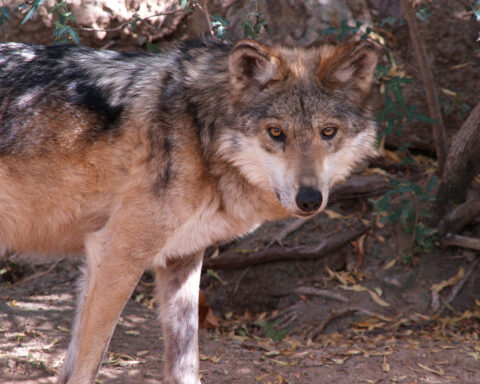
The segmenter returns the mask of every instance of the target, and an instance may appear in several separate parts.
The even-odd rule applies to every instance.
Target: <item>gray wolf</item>
[[[145,269],[154,269],[165,345],[165,383],[198,384],[197,306],[203,250],[209,245],[247,233],[263,222],[293,216],[309,217],[325,208],[331,186],[346,177],[358,162],[375,153],[376,127],[366,105],[376,63],[375,49],[367,42],[297,48],[271,47],[248,39],[233,44],[213,41],[187,41],[164,53],[125,53],[69,46],[40,46],[9,43],[0,46],[0,243],[11,249],[42,257],[55,254],[84,255],[86,263],[71,340],[58,382],[63,383],[93,383],[119,315]]]

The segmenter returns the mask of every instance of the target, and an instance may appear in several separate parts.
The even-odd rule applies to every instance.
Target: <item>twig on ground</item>
[[[441,287],[440,289],[432,289],[431,303],[430,306],[433,312],[436,312],[437,317],[442,314],[445,309],[448,308],[454,310],[451,305],[451,304],[455,299],[459,292],[463,287],[465,283],[468,279],[477,266],[480,261],[480,258],[477,258],[471,265],[467,272],[463,274],[463,275],[459,280],[455,282],[452,288],[450,292],[445,299],[441,297],[440,292],[446,285]],[[439,312],[439,310],[442,302],[443,306]],[[449,281],[446,282],[449,283]]]
[[[471,249],[475,250],[480,251],[480,239],[469,237],[447,233],[444,240],[442,242],[443,245],[450,246],[454,246]]]
[[[34,274],[12,284],[12,286],[17,286],[38,278],[45,275],[49,274],[60,262],[64,260],[64,258],[60,258],[51,265],[47,270]]]
[[[304,295],[317,296],[323,297],[329,299],[336,300],[347,304],[348,300],[345,296],[332,292],[328,290],[316,288],[314,287],[299,287],[294,290],[295,294],[296,293]]]
[[[467,194],[468,188],[475,176],[480,170],[480,153],[478,149],[480,146],[480,101],[474,108],[455,135],[452,141],[442,177],[438,189],[436,205],[435,211],[438,218],[442,218],[444,214],[448,211],[452,203],[463,203]]]
[[[411,164],[407,162],[403,163],[388,163],[385,159],[381,158],[374,159],[370,160],[370,167],[378,168],[382,169],[386,171],[391,171],[395,172],[400,171],[407,171],[413,173],[421,173],[420,167],[416,164]]]
[[[276,317],[277,321],[274,325],[278,328],[283,329],[287,327],[298,318],[298,317],[297,313],[293,312],[287,312],[281,317]]]
[[[339,233],[327,235],[321,242],[313,246],[300,246],[288,248],[280,247],[275,247],[260,251],[247,254],[231,251],[225,253],[214,259],[207,259],[204,263],[204,268],[209,269],[238,268],[253,265],[283,260],[312,259],[321,259],[329,252],[335,249],[366,232],[370,227],[363,225],[351,231],[344,231]]]
[[[353,307],[345,308],[337,312],[335,310],[324,320],[311,332],[311,340],[316,340],[321,334],[325,329],[330,322],[337,318],[346,316],[350,314],[358,313],[367,316],[375,316],[376,314],[370,311],[363,308]]]
[[[251,265],[244,270],[236,283],[231,295],[234,296],[236,293],[238,289],[241,282],[246,275],[249,271],[251,269]]]
[[[201,2],[197,2],[196,5],[204,14],[206,18],[210,34],[213,38],[216,38],[212,25],[211,16],[208,10],[208,7],[207,0],[205,0],[203,6],[199,3]]]
[[[452,289],[448,296],[446,297],[446,301],[451,304],[455,299],[459,292],[463,287],[465,283],[469,278],[476,267],[480,261],[480,258],[477,258],[472,264],[468,270],[463,277],[463,278],[458,281]]]
[[[386,177],[378,175],[360,175],[356,176],[352,176],[347,182],[335,186],[332,191],[328,202],[331,203],[354,198],[362,198],[376,196],[384,193],[390,189],[390,184]]]
[[[414,210],[414,220],[412,233],[410,243],[410,256],[413,256],[415,252],[415,248],[417,231],[418,224],[419,220],[419,216],[417,200],[414,192],[411,192],[411,201],[413,202]]]
[[[285,228],[268,243],[266,247],[267,248],[271,247],[272,245],[276,243],[282,246],[283,245],[282,241],[289,235],[297,230],[305,224],[310,218],[304,219],[306,218],[297,218]]]
[[[330,322],[337,318],[345,316],[352,313],[355,313],[357,310],[353,308],[348,308],[338,311],[333,311],[317,326],[312,330],[311,335],[311,340],[316,340],[321,334]]]
[[[442,175],[447,155],[447,137],[444,125],[439,101],[438,92],[428,60],[425,44],[421,36],[418,26],[416,14],[412,0],[402,0],[402,5],[406,22],[407,22],[412,43],[420,70],[425,89],[427,102],[430,115],[435,121],[432,125],[439,170],[439,174]]]
[[[456,233],[473,220],[476,216],[480,215],[480,201],[475,199],[471,199],[458,206],[448,213],[442,220],[439,226],[439,230],[444,233],[447,232]]]
[[[98,28],[92,28],[88,27],[76,26],[76,28],[83,31],[94,32],[110,32],[119,31],[125,28],[135,20],[129,20],[122,23],[118,26],[114,28],[104,28],[106,29]],[[183,12],[187,12],[183,9],[176,9],[174,10],[162,12],[139,19],[136,21],[138,25],[142,22],[152,18],[174,14]]]

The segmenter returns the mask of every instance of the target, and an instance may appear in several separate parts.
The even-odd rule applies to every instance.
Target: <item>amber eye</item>
[[[276,126],[272,126],[268,128],[268,132],[271,138],[272,138],[277,141],[283,141],[285,140],[285,136],[284,132],[278,127]]]
[[[328,127],[324,127],[321,131],[321,135],[323,139],[329,139],[333,138],[336,134],[338,130],[338,128],[334,126],[326,126]]]

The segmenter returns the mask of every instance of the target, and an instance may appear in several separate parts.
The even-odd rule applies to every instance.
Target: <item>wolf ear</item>
[[[319,65],[317,71],[317,79],[324,85],[330,88],[341,88],[347,90],[347,94],[354,99],[367,97],[370,92],[374,77],[374,74],[377,62],[377,49],[372,42],[364,41],[358,43],[349,43],[335,47],[328,47],[323,50]]]
[[[234,45],[230,53],[228,62],[231,79],[233,85],[242,88],[253,85],[261,88],[271,81],[276,81],[282,79],[282,69],[281,60],[275,54],[273,49],[256,41],[250,40],[243,40]]]

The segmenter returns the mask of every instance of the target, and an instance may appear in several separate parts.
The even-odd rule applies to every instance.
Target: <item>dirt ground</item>
[[[435,383],[480,384],[480,253],[453,247],[443,248],[437,243],[430,252],[412,254],[412,240],[401,225],[382,225],[374,213],[371,200],[377,196],[344,198],[328,206],[328,211],[303,224],[283,240],[283,246],[314,245],[347,229],[365,225],[370,228],[365,234],[314,260],[289,260],[230,269],[205,269],[200,287],[209,300],[202,310],[213,311],[201,322],[211,328],[200,330],[201,375],[204,383],[337,384]],[[9,262],[0,263],[0,383],[53,383],[67,347],[75,303],[75,283],[79,275],[79,260],[67,260],[40,266],[25,264],[21,257],[12,256]],[[445,121],[451,137],[468,114],[461,106],[473,107],[480,99],[480,44],[477,40],[480,25],[473,20],[469,1],[423,2],[431,16],[421,27],[432,61],[439,88],[457,92],[457,96],[442,91]],[[162,336],[152,297],[152,277],[146,273],[123,312],[98,378],[98,383],[162,383]],[[435,169],[431,130],[427,123],[407,125],[402,137],[387,141],[390,156],[383,165],[373,164],[358,177],[389,176],[425,183]],[[248,237],[218,247],[218,257],[229,251],[248,254],[267,248],[271,240],[293,222],[286,221],[265,225]],[[382,29],[399,65],[418,80],[419,74],[405,24],[386,25]],[[368,4],[375,24],[387,17],[400,17],[397,1],[369,0]],[[425,113],[423,84],[416,80],[406,91],[407,98]],[[403,167],[391,153],[398,154],[398,143],[409,138],[413,167]],[[464,228],[462,234],[480,238],[480,222],[478,218]],[[12,40],[32,41],[31,35],[14,35]],[[206,258],[217,255],[217,248],[211,248]],[[480,190],[480,177],[472,187]],[[120,39],[113,48],[123,48]],[[186,25],[195,21],[187,18]],[[174,33],[169,38],[180,37]]]
[[[290,327],[291,333],[280,341],[273,341],[257,326],[259,314],[228,315],[217,328],[200,331],[201,374],[204,383],[313,383],[455,383],[474,384],[480,382],[480,346],[479,333],[480,301],[471,310],[447,312],[436,318],[405,309],[427,291],[412,293],[412,288],[401,287],[381,296],[392,304],[388,307],[379,306],[367,292],[339,291],[339,281],[330,280],[327,284],[331,293],[336,293],[347,299],[341,305],[331,305],[334,300],[297,295],[296,313],[328,312],[329,322],[312,342],[311,337],[325,316],[317,316],[316,321],[301,321],[303,327]],[[26,284],[0,288],[0,377],[4,383],[53,383],[67,346],[75,299],[75,281],[78,274],[78,264],[65,259],[47,273],[47,266],[27,268],[27,276],[36,276]],[[98,379],[98,383],[162,383],[162,338],[155,311],[139,297],[143,284],[143,298],[150,288],[147,276],[123,312]],[[398,279],[422,278],[417,273],[409,272],[401,267]],[[239,285],[237,291],[246,291],[253,295],[247,283]],[[370,285],[375,279],[365,276],[362,284]],[[238,282],[224,282],[230,290]],[[265,296],[273,294],[265,286]],[[474,288],[470,282],[464,289]],[[221,315],[218,309],[214,313]]]

